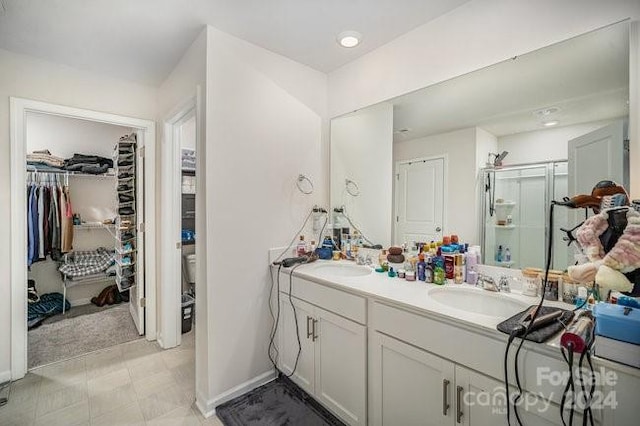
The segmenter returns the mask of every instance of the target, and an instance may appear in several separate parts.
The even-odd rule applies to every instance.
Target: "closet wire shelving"
[[[116,175],[112,173],[96,174],[91,174],[61,170],[52,170],[54,169],[40,170],[27,166],[27,182],[34,182],[55,185],[60,185],[69,186],[69,177],[78,178],[105,179],[114,179]],[[72,287],[110,281],[117,277],[104,272],[79,277],[72,277],[62,272],[63,301],[62,314],[66,314],[66,299],[67,289]],[[74,230],[106,229],[113,235],[114,224],[94,223],[85,223],[80,225],[73,224]],[[65,253],[62,257],[62,263],[66,262],[71,253]]]

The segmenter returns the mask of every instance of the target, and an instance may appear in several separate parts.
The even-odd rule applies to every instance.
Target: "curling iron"
[[[561,337],[561,346],[572,352],[581,353],[585,352],[590,346],[593,335],[594,321],[593,314],[589,311],[583,311],[564,333]]]

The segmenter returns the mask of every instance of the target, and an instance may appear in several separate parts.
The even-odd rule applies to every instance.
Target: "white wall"
[[[207,403],[212,408],[236,392],[256,384],[273,372],[267,356],[268,339],[271,323],[268,307],[269,286],[267,253],[269,248],[286,245],[314,203],[326,206],[328,197],[326,184],[328,167],[323,137],[326,133],[326,75],[209,27],[207,58],[207,123],[206,164],[197,182],[205,180],[207,197],[206,233],[207,251],[206,262],[208,282],[207,299],[209,336],[208,378],[213,397]],[[303,195],[295,188],[295,181],[301,172],[314,181],[315,189],[313,195]]]
[[[392,208],[385,209],[384,206],[391,206],[393,190],[392,185],[393,106],[388,103],[383,103],[331,120],[331,208],[345,205],[348,216],[371,242],[387,247],[391,244],[392,218]],[[349,195],[345,189],[345,179],[353,180],[359,187],[360,195],[356,197]]]
[[[181,148],[195,150],[196,148],[196,121],[195,117],[183,123],[180,130],[181,132],[180,143],[181,141]]]
[[[32,99],[64,105],[113,113],[135,117],[151,119],[155,118],[156,96],[156,89],[154,88],[94,74],[64,66],[0,50],[0,120],[0,240],[9,242],[11,229],[10,222],[10,154],[9,131],[9,97],[13,96]],[[0,299],[0,379],[5,378],[10,368],[10,281],[9,245],[3,245],[0,249],[0,271],[3,271],[0,286],[1,293],[8,296]]]
[[[561,127],[545,129],[534,131],[504,136],[498,138],[498,149],[501,153],[504,149],[509,152],[502,164],[507,165],[557,160],[566,160],[568,157],[568,141],[572,139],[590,132],[610,124],[613,120],[601,121]]]
[[[462,241],[474,244],[478,242],[477,227],[477,216],[475,212],[476,204],[475,182],[477,173],[476,158],[476,128],[468,128],[447,133],[404,141],[395,142],[393,146],[393,162],[417,158],[437,156],[446,154],[447,158],[445,177],[445,223],[443,227],[443,235],[457,234]]]
[[[124,127],[108,124],[38,113],[28,113],[27,118],[26,136],[27,142],[27,152],[43,149],[49,149],[53,155],[64,158],[69,158],[75,153],[91,154],[111,158],[114,146],[121,136],[129,133],[131,129]]]
[[[417,28],[329,74],[329,112],[332,117],[446,80],[549,45],[627,18],[640,18],[640,3],[635,0],[564,0],[560,2],[553,0],[473,0]]]
[[[473,0],[423,25],[329,74],[329,116],[333,117],[368,106],[505,60],[629,18],[636,21],[640,18],[640,3],[636,0],[537,0]],[[640,151],[640,72],[640,31],[636,22],[632,30],[631,57],[631,74],[636,79],[631,81],[630,96],[631,182],[637,182],[640,171],[640,156],[632,153]],[[631,197],[640,197],[640,185],[632,186]]]
[[[187,50],[172,72],[158,90],[158,122],[163,123],[193,96],[199,97],[196,113],[196,134],[198,147],[197,168],[201,174],[197,179],[196,218],[196,235],[201,236],[206,234],[205,221],[206,213],[205,208],[207,196],[202,175],[205,169],[204,158],[206,151],[207,132],[205,119],[207,110],[206,100],[207,82],[207,29],[205,28]],[[206,267],[207,239],[197,238],[196,279],[196,336],[196,402],[201,408],[211,397],[209,359],[209,347],[207,343],[212,341],[209,332],[210,320],[207,299],[209,290]],[[169,160],[164,154],[164,126],[159,126],[158,137],[160,149],[158,153],[158,181],[167,186],[167,182],[161,179],[169,176]],[[169,192],[159,191],[159,205],[166,206],[169,202],[169,207],[160,209],[156,215],[161,224],[168,221],[171,200]],[[174,237],[167,232],[167,227],[160,227],[158,228],[160,245],[164,246],[175,244]],[[159,292],[158,305],[162,313],[167,304]],[[161,313],[159,320],[159,330],[163,332],[164,320]],[[163,267],[158,270],[159,283],[162,279]],[[158,259],[163,252],[158,249]]]

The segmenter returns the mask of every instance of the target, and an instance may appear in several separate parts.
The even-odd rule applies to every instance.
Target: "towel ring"
[[[300,174],[297,179],[296,181],[296,185],[299,191],[304,194],[307,195],[312,194],[314,190],[314,187],[312,181],[306,176],[302,174]],[[303,189],[303,186],[310,186],[307,190]]]
[[[345,179],[345,189],[348,194],[355,197],[359,196],[360,194],[359,185],[358,187],[357,183],[352,180],[348,179]]]

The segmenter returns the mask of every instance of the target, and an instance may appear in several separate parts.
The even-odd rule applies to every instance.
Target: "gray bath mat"
[[[74,317],[43,325],[28,332],[28,367],[31,368],[70,358],[87,353],[113,346],[140,338],[130,313],[128,303],[124,303],[115,307],[91,314]]]
[[[281,376],[275,380],[252,391],[217,407],[216,414],[225,426],[299,426],[344,426],[344,424],[287,378]]]

